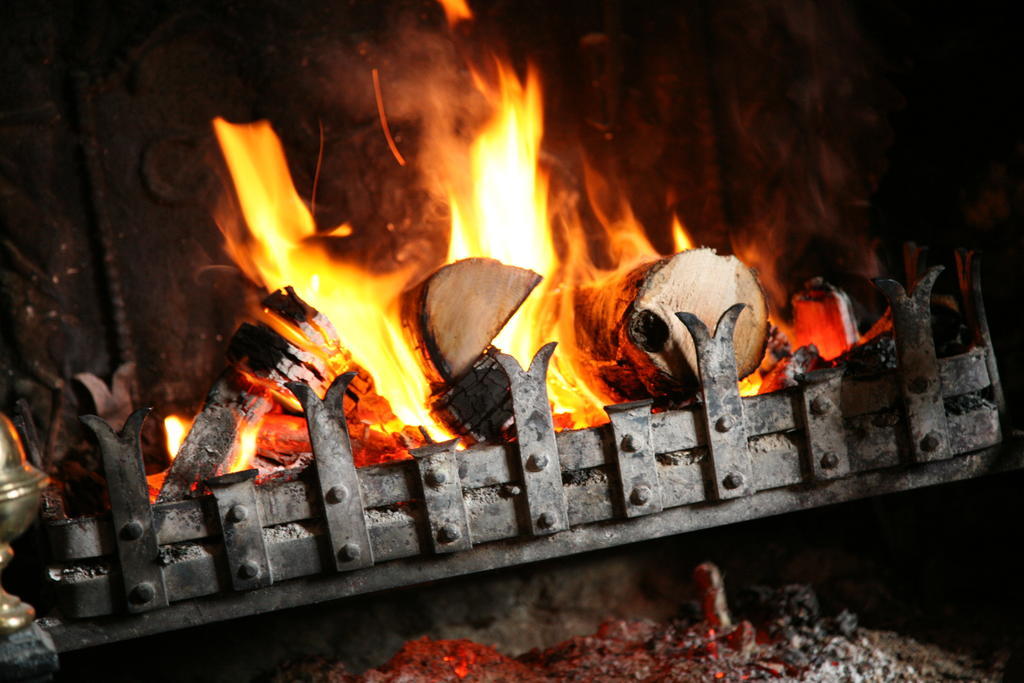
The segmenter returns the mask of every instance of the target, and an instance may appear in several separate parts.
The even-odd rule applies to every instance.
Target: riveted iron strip
[[[945,459],[954,455],[949,446],[946,417],[941,388],[939,368],[931,326],[930,301],[933,286],[943,267],[935,266],[924,274],[909,296],[901,285],[894,280],[882,279],[874,281],[889,301],[892,312],[898,364],[898,375],[910,439],[910,454],[914,462],[925,462]]]
[[[336,378],[321,401],[309,386],[299,383],[291,383],[287,385],[303,406],[314,457],[319,499],[328,531],[330,559],[328,565],[339,571],[350,570],[371,566],[374,560],[364,513],[364,502],[359,475],[355,466],[351,444],[343,409],[344,394],[356,373],[350,372]]]
[[[509,377],[516,431],[519,461],[523,478],[531,534],[537,535],[549,534],[568,529],[568,515],[562,481],[561,467],[552,417],[546,386],[547,367],[556,345],[550,342],[537,352],[528,371],[524,371],[515,358],[506,354],[496,354],[495,358]]]
[[[737,303],[722,313],[713,338],[703,322],[693,314],[682,312],[676,314],[690,332],[696,349],[702,398],[704,403],[704,424],[707,430],[708,464],[713,497],[720,500],[750,495],[755,490],[750,459],[747,449],[747,428],[744,418],[743,404],[739,394],[733,337],[736,322],[746,305]]]
[[[619,493],[622,498],[623,507],[626,517],[631,518],[659,512],[663,509],[661,485],[659,479],[655,452],[652,446],[651,423],[651,413],[652,399],[604,407],[610,419],[615,442],[614,461],[618,474]]]
[[[137,613],[168,606],[168,600],[163,569],[159,563],[159,549],[141,451],[140,436],[143,424],[150,408],[135,411],[126,421],[120,433],[116,434],[106,421],[96,416],[82,416],[81,421],[93,431],[99,443],[108,489],[117,555],[122,575],[125,600],[128,612]]]
[[[959,285],[966,318],[973,335],[974,346],[984,349],[992,397],[998,408],[1001,423],[1006,430],[1009,426],[1007,409],[989,329],[981,288],[980,252],[957,248],[955,252]]]
[[[227,474],[205,481],[216,502],[217,510],[221,525],[225,551],[233,589],[238,591],[254,589],[273,585],[273,576],[264,539],[260,508],[256,498],[254,481],[258,471],[250,469],[239,472]]]
[[[807,373],[801,383],[801,405],[806,441],[806,470],[811,480],[826,480],[840,478],[849,474],[850,468],[843,417],[840,406],[843,375],[843,368],[828,368]]]
[[[415,459],[419,474],[432,547],[435,553],[447,553],[471,549],[472,542],[455,449],[458,440],[431,445],[409,451]]]

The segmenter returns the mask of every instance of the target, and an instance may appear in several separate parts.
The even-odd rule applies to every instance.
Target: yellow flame
[[[543,110],[539,77],[531,66],[524,81],[507,64],[496,63],[496,86],[491,86],[478,75],[475,83],[494,109],[492,117],[473,142],[470,152],[471,184],[462,192],[449,189],[452,223],[448,262],[470,257],[488,257],[539,273],[544,279],[495,339],[493,345],[516,358],[523,367],[528,367],[535,353],[548,341],[565,342],[572,334],[572,317],[560,315],[571,308],[566,285],[568,270],[562,266],[553,241],[548,203],[548,177],[539,164],[543,125]],[[548,394],[557,412],[569,414],[575,427],[594,420],[603,402],[575,375],[562,350],[555,358],[549,370]]]
[[[191,425],[191,421],[176,415],[170,415],[165,418],[163,423],[164,427],[166,448],[169,458],[173,461],[177,455],[180,448]]]
[[[694,248],[694,245],[678,216],[673,216],[672,230],[675,252],[681,252]]]
[[[297,294],[335,323],[342,347],[350,353],[353,361],[373,376],[377,393],[389,400],[394,413],[404,425],[435,425],[426,406],[430,390],[414,352],[404,339],[399,312],[399,296],[409,280],[409,273],[372,274],[358,265],[343,263],[331,255],[322,244],[308,240],[316,234],[313,218],[295,190],[281,144],[267,121],[237,125],[218,118],[212,123],[232,177],[248,234],[222,226],[229,253],[250,278],[272,290],[292,284]],[[332,232],[343,236],[352,230],[343,225]]]
[[[253,464],[257,450],[257,439],[260,429],[261,421],[254,422],[243,425],[239,437],[236,456],[226,472],[231,473],[238,472],[251,468]]]

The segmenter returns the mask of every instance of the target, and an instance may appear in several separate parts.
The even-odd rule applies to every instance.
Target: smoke
[[[880,76],[882,62],[863,35],[852,6],[839,0],[737,0],[715,4],[712,18],[714,77],[722,123],[722,174],[732,246],[738,255],[759,270],[777,312],[787,309],[789,294],[805,279],[819,274],[841,282],[877,276],[880,268],[869,236],[870,198],[884,166],[891,133],[884,116],[896,99]]]

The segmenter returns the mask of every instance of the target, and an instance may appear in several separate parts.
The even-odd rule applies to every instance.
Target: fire
[[[404,425],[435,425],[426,406],[430,387],[418,368],[415,352],[405,341],[398,312],[398,298],[411,276],[406,272],[374,274],[359,266],[342,262],[330,254],[324,246],[309,241],[316,233],[313,217],[295,189],[281,144],[268,122],[235,125],[218,118],[212,123],[232,177],[247,231],[234,229],[221,223],[229,253],[250,279],[272,290],[292,284],[297,294],[335,323],[343,346],[353,360],[373,377],[377,392],[389,400],[393,411],[402,424],[387,425],[396,431]],[[351,233],[351,226],[341,225],[331,233],[335,236]]]
[[[169,459],[173,461],[179,450],[191,425],[191,421],[176,415],[170,415],[165,418],[163,423],[165,435],[165,442]]]
[[[453,27],[462,20],[470,20],[474,17],[469,7],[466,0],[439,0],[445,13],[449,26]]]
[[[695,246],[686,231],[678,216],[673,216],[672,231],[674,246],[676,252],[680,252],[691,249]]]
[[[495,340],[495,346],[516,358],[525,368],[545,342],[561,342],[549,370],[549,393],[560,427],[586,427],[606,420],[602,407],[611,400],[590,388],[575,366],[572,292],[579,283],[598,282],[610,274],[659,257],[621,192],[596,170],[584,165],[584,182],[597,225],[585,225],[573,202],[550,202],[553,195],[541,158],[544,116],[540,79],[532,67],[522,79],[512,66],[495,59],[494,68],[473,74],[476,88],[490,106],[491,115],[474,138],[467,154],[442,155],[448,167],[440,182],[448,196],[452,221],[447,262],[469,257],[487,257],[538,272],[544,279]],[[271,290],[291,284],[299,295],[327,316],[338,329],[342,348],[332,350],[326,360],[334,373],[343,372],[350,359],[374,379],[376,392],[388,400],[397,419],[375,428],[397,433],[405,425],[429,427],[444,434],[427,409],[430,390],[415,349],[410,346],[402,328],[398,298],[418,274],[406,271],[378,273],[340,259],[324,246],[325,241],[344,239],[355,230],[348,223],[318,236],[313,217],[294,187],[281,144],[267,122],[237,125],[218,119],[212,122],[234,184],[246,230],[221,220],[229,254],[251,279]],[[602,266],[597,266],[588,251],[588,236],[596,228],[604,231]],[[676,217],[671,228],[676,251],[693,248],[680,219]],[[301,332],[269,319],[285,337],[314,352],[322,352],[301,339]],[[464,2],[443,2],[449,19],[472,17]],[[760,378],[745,383],[744,394],[756,393]],[[293,399],[278,395],[278,399],[295,410]]]
[[[239,435],[236,457],[228,468],[226,473],[232,473],[241,471],[252,468],[257,450],[257,438],[259,434],[261,425],[261,420],[254,423],[248,423],[243,426]]]

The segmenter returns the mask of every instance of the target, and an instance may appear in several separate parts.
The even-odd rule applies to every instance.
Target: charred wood
[[[167,472],[157,502],[168,502],[188,497],[199,482],[218,474],[237,454],[241,429],[246,425],[255,423],[273,409],[273,400],[266,394],[256,389],[233,369],[228,369],[219,378],[208,395],[204,407],[196,417],[177,455]]]

